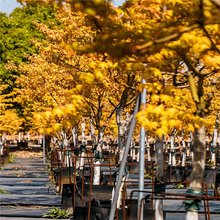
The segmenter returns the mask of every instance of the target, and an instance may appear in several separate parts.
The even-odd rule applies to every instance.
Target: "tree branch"
[[[205,79],[219,72],[217,71],[220,71],[220,69],[216,69],[210,72],[211,73],[203,74],[203,75]]]
[[[176,51],[180,56],[188,67],[194,74],[195,76],[199,77],[203,77],[201,73],[197,71],[195,67],[191,64],[190,60],[189,60],[184,52],[180,50],[176,50]]]
[[[220,69],[215,69],[217,70],[214,70],[211,72],[207,74],[203,74],[204,79],[206,79],[210,77],[211,76],[216,75],[214,74],[218,73],[219,70],[220,72]],[[179,88],[181,89],[184,88],[189,88],[189,84],[185,85],[181,85],[188,82],[188,79],[187,81],[180,83],[176,85],[178,89]],[[196,80],[195,83],[198,83],[198,80]]]
[[[207,38],[208,38],[211,43],[211,46],[213,50],[216,50],[220,55],[220,50],[216,45],[212,39],[210,35],[206,29],[205,26],[201,26],[201,28],[205,34]]]
[[[136,52],[145,53],[147,49],[148,48],[154,45],[155,45],[168,42],[174,40],[175,40],[182,36],[181,35],[185,33],[193,30],[200,27],[199,24],[194,24],[190,26],[185,28],[183,31],[179,31],[178,33],[175,33],[160,39],[152,41],[149,41],[144,44],[140,45],[138,45],[134,48],[134,52]]]

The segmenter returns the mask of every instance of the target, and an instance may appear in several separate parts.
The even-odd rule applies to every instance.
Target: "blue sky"
[[[20,4],[15,0],[0,0],[0,11],[5,13],[10,14],[15,8],[20,6]]]
[[[20,6],[20,4],[16,1],[18,0],[0,0],[0,11],[5,13],[10,14],[15,8]],[[113,0],[114,5],[118,6],[122,4],[125,0]]]

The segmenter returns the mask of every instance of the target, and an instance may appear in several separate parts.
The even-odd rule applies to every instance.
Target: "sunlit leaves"
[[[139,112],[137,116],[139,122],[150,132],[154,135],[162,136],[170,132],[175,128],[191,131],[208,123],[203,117],[211,112],[218,111],[214,106],[216,92],[210,89],[213,95],[209,109],[208,100],[211,96],[205,96],[207,90],[203,90],[204,85],[211,86],[205,82],[211,76],[218,73],[219,65],[219,18],[216,7],[208,0],[203,1],[204,5],[200,5],[201,1],[181,0],[172,1],[154,0],[150,1],[134,0],[128,0],[121,8],[116,8],[104,1],[71,2],[63,0],[59,5],[62,9],[58,17],[63,25],[58,28],[49,29],[46,25],[35,24],[47,37],[47,41],[39,45],[40,56],[33,56],[30,60],[30,65],[21,67],[26,75],[17,80],[24,88],[17,92],[20,96],[20,103],[25,104],[30,103],[29,108],[34,112],[45,112],[35,118],[42,125],[46,133],[52,133],[64,129],[69,129],[77,118],[76,112],[86,117],[91,117],[97,129],[106,126],[115,107],[126,107],[127,103],[134,98],[136,93],[140,92],[145,86],[148,94],[146,108]],[[78,103],[72,103],[74,93],[82,97],[84,103],[79,112]],[[142,77],[147,81],[145,85],[140,84]],[[52,3],[52,1],[44,1],[40,3]],[[177,87],[187,89],[176,89],[172,85]],[[115,130],[108,127],[106,130]]]
[[[23,122],[23,120],[19,118],[16,112],[16,111],[11,110],[7,110],[2,114],[0,114],[0,136],[4,133],[9,134],[13,134],[17,132],[17,131],[21,129],[21,126]]]
[[[71,130],[80,119],[81,119],[82,115],[82,111],[81,110],[84,106],[83,100],[81,96],[74,96],[71,104],[66,104],[66,105],[54,108],[55,109],[48,110],[45,112],[39,113],[35,113],[33,122],[36,129],[41,133],[51,134],[55,134],[56,132],[60,132],[65,129],[66,130]]]
[[[166,95],[167,89],[161,90],[161,94],[154,94],[149,98],[149,102],[147,103],[146,108],[142,109],[137,115],[138,122],[147,129],[146,130],[152,134],[155,134],[161,137],[171,132],[175,129],[187,131],[189,132],[194,130],[194,129],[204,125],[209,125],[208,121],[200,117],[194,115],[195,109],[195,105],[190,95],[189,91],[185,90],[172,89],[172,94],[168,92]]]

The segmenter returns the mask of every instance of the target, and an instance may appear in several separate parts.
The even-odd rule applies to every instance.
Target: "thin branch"
[[[213,75],[214,75],[220,71],[220,69],[216,69],[211,72],[206,74],[203,74],[203,75],[205,79]]]
[[[198,24],[194,24],[190,26],[185,28],[185,30],[181,31],[180,31],[177,33],[175,33],[160,39],[152,41],[149,41],[144,44],[140,45],[138,45],[134,48],[134,52],[138,52],[137,51],[141,53],[145,53],[147,49],[148,48],[154,45],[155,45],[168,42],[174,40],[175,40],[182,36],[181,35],[185,33],[193,30],[200,27],[200,25]]]
[[[201,26],[201,27],[204,32],[206,36],[209,40],[211,43],[211,45],[212,49],[216,50],[220,55],[220,50],[216,45],[212,39],[210,35],[205,27],[206,26]]]
[[[133,103],[136,99],[137,97],[136,96],[132,99],[131,100],[131,101],[127,103],[124,107],[126,107]]]
[[[179,89],[189,88],[189,84],[181,86],[177,86],[178,90]]]
[[[133,52],[145,53],[150,46],[151,48],[151,46],[176,40],[180,37],[185,33],[201,27],[201,20],[200,18],[199,22],[188,27],[187,27],[182,31],[180,31],[177,33],[172,34],[163,38],[161,38],[157,40],[152,40],[145,43],[141,45],[138,45],[134,47]],[[204,23],[204,25],[219,24],[220,24],[220,22],[219,21],[215,21],[217,22]],[[219,5],[220,8],[220,3],[218,3]],[[216,3],[217,0],[215,0]]]
[[[106,123],[107,125],[110,119],[111,119],[113,115],[116,110],[116,108],[114,108],[112,112],[111,112],[107,118],[105,123],[105,127],[106,127]]]
[[[96,113],[95,109],[97,107],[91,102],[90,102],[86,100],[88,99],[84,98],[85,101],[88,105],[92,111],[95,117]]]
[[[117,106],[108,98],[109,103],[115,108],[119,107],[118,106],[117,104]]]
[[[202,66],[199,70],[199,72],[200,72],[208,67],[204,66],[206,65]]]
[[[203,74],[204,79],[206,79],[210,77],[211,76],[216,75],[214,74],[218,73],[219,70],[220,72],[220,69],[215,69],[217,70],[214,70],[211,72],[207,74]],[[182,83],[181,82],[178,86],[177,84],[177,88],[183,89],[181,88],[189,88],[189,84],[181,86],[181,84],[184,84]],[[197,83],[198,83],[198,80],[194,81]],[[183,82],[185,83],[187,82]]]
[[[201,73],[197,71],[195,67],[191,64],[190,60],[188,59],[186,55],[183,51],[177,50],[177,52],[183,60],[188,67],[194,74],[194,75],[199,77],[203,77]]]
[[[188,83],[188,80],[187,80],[183,82],[176,82],[175,85],[176,86],[180,86],[185,84]],[[178,88],[179,88],[180,87],[178,87]]]

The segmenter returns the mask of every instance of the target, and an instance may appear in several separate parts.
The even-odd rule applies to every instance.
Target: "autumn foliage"
[[[219,38],[220,29],[219,4],[212,0],[197,1],[171,1],[155,0],[151,1],[133,0],[128,0],[120,7],[115,7],[107,1],[75,1],[71,3],[63,0],[56,6],[58,9],[56,17],[61,24],[52,27],[38,22],[33,24],[47,37],[37,43],[39,53],[29,57],[29,61],[20,65],[19,70],[22,74],[17,80],[18,86],[16,100],[24,109],[24,114],[32,118],[31,126],[43,132],[52,133],[75,126],[84,118],[90,118],[97,130],[103,127],[109,131],[115,132],[115,125],[114,113],[117,108],[122,108],[124,113],[130,112],[136,96],[141,92],[143,87],[147,87],[147,105],[137,115],[138,122],[152,135],[162,136],[172,132],[174,128],[188,132],[205,125],[209,129],[213,129],[215,118],[219,111],[218,95],[220,59]],[[55,1],[37,1],[43,5],[49,6],[53,5]],[[141,84],[142,77],[146,80],[146,85]],[[28,3],[26,7],[30,7],[31,1],[20,1]]]

